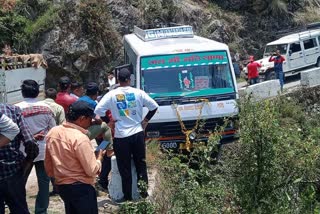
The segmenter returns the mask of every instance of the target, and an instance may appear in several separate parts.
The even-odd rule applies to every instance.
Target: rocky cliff
[[[288,2],[280,0],[272,0],[272,4],[264,0],[255,1],[251,0],[162,0],[52,0],[49,4],[56,9],[48,26],[40,31],[31,43],[32,51],[43,53],[49,65],[48,74],[48,86],[55,86],[56,81],[59,76],[66,74],[76,79],[101,81],[105,77],[105,73],[113,67],[122,63],[122,35],[132,32],[134,25],[143,25],[172,22],[192,25],[197,34],[228,44],[232,52],[239,52],[244,58],[248,54],[261,55],[264,44],[272,40],[278,36],[278,32],[302,25],[311,19],[301,19],[301,14],[305,13],[308,9],[306,4],[294,4],[293,0],[288,3],[285,8],[278,5],[277,10],[269,6],[277,2]],[[315,10],[313,19],[320,20],[319,10]],[[318,4],[313,4],[313,7],[320,9]],[[30,0],[28,4],[38,1]]]

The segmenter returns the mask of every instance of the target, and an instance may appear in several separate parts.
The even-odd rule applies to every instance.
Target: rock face
[[[71,77],[85,82],[90,80],[101,81],[105,78],[105,73],[113,67],[122,63],[122,36],[132,32],[134,25],[145,26],[172,22],[176,23],[192,25],[197,34],[212,39],[228,44],[232,52],[238,51],[245,59],[247,54],[254,55],[263,49],[264,44],[275,37],[274,31],[284,28],[284,25],[290,25],[286,22],[276,22],[272,17],[262,21],[254,19],[249,13],[240,12],[246,5],[248,1],[236,0],[216,1],[212,2],[205,0],[95,0],[86,1],[74,0],[61,1],[55,0],[54,3],[60,7],[59,14],[59,19],[55,21],[54,27],[41,35],[34,44],[34,51],[43,53],[49,64],[47,86],[54,86],[59,76],[66,74]]]
[[[84,82],[91,81],[97,81],[103,77],[107,71],[111,69],[110,67],[121,62],[120,57],[120,51],[121,47],[120,43],[121,35],[115,30],[110,18],[107,5],[104,3],[99,4],[99,8],[95,8],[96,4],[79,4],[79,1],[69,1],[63,3],[63,8],[60,12],[59,19],[52,30],[43,34],[40,39],[40,43],[36,44],[36,48],[39,52],[43,53],[49,66],[47,74],[47,87],[55,87],[58,78],[63,75],[67,75],[76,80],[80,80]],[[103,11],[103,15],[99,14]]]

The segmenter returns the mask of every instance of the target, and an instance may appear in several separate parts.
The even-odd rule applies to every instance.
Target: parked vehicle
[[[261,79],[269,80],[269,79],[275,79],[274,66],[273,62],[269,62],[270,55],[279,49],[282,56],[283,55],[286,60],[283,64],[283,70],[286,77],[300,73],[300,71],[305,69],[309,67],[315,66],[320,67],[320,23],[316,24],[313,24],[308,27],[308,30],[301,32],[292,34],[282,37],[275,41],[271,42],[267,44],[262,59],[257,60],[262,66],[259,72]],[[245,74],[247,71],[245,67]]]
[[[23,101],[23,97],[22,96],[20,87],[22,83],[23,80],[30,79],[37,81],[40,86],[39,100],[44,98],[45,83],[46,71],[43,67],[38,68],[30,67],[13,69],[7,70],[0,64],[0,102],[3,103],[14,104]]]
[[[191,26],[174,26],[154,29],[142,29],[135,26],[134,33],[124,36],[124,52],[125,62],[132,67],[132,86],[139,88],[147,92],[160,106],[157,113],[152,119],[146,130],[146,138],[150,140],[157,139],[161,144],[162,148],[169,149],[190,149],[194,142],[207,140],[210,133],[214,130],[217,125],[223,125],[225,116],[231,118],[239,113],[236,103],[238,96],[236,81],[228,46],[225,44],[194,35],[193,30]],[[234,136],[236,132],[233,122],[229,122],[222,136],[226,138]],[[203,127],[199,124],[203,121]]]

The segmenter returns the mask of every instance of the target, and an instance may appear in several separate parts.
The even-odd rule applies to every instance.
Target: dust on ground
[[[35,206],[35,202],[38,190],[37,176],[36,175],[35,168],[33,168],[29,176],[26,186],[27,201],[30,213],[34,213]],[[96,188],[98,205],[99,210],[99,214],[113,213],[117,213],[119,209],[119,205],[112,201],[112,200],[106,192],[98,190],[101,188]],[[153,166],[152,162],[155,162],[155,157],[153,157],[152,152],[147,153],[147,163],[151,163],[148,167],[148,176],[149,182],[148,189],[149,197],[152,197],[155,187],[155,178],[157,172]],[[49,198],[49,206],[47,212],[49,214],[58,214],[65,213],[63,200],[57,195]],[[97,145],[94,139],[91,141],[93,148],[96,148]],[[9,214],[9,209],[5,209],[5,214]],[[50,193],[52,190],[52,185],[50,181]]]
[[[28,179],[27,186],[26,184],[27,197],[27,201],[29,209],[31,213],[34,213],[35,203],[37,193],[38,189],[37,179],[36,175],[35,168],[33,168]],[[98,198],[97,196],[99,211],[99,213],[103,214],[108,213],[115,213],[119,210],[119,206],[111,200],[106,192],[101,191],[97,190]],[[58,214],[65,213],[64,209],[64,205],[63,201],[60,197],[60,196],[59,197],[58,195],[50,197],[49,207],[48,210],[48,214]],[[149,170],[149,189],[148,191],[150,196],[152,196],[152,193],[155,186],[155,182],[154,182],[156,174],[156,170]],[[10,210],[6,209],[6,214],[8,214]],[[50,191],[52,190],[52,186],[50,182]]]

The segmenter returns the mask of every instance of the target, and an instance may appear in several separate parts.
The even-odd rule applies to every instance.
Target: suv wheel
[[[271,71],[267,73],[265,79],[267,80],[271,80],[276,79],[276,75],[274,71]]]

